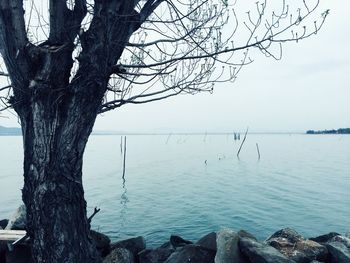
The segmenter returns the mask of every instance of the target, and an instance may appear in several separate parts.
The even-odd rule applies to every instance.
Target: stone
[[[237,234],[238,234],[240,238],[246,237],[247,238],[253,239],[253,240],[257,241],[257,239],[250,233],[244,230],[239,230]]]
[[[32,259],[31,251],[29,246],[23,245],[16,245],[13,250],[14,251],[8,251],[7,249],[6,256],[6,263],[34,263],[34,261]]]
[[[26,208],[24,204],[22,204],[16,211],[10,219],[5,229],[12,230],[25,230],[26,228]]]
[[[216,242],[217,246],[217,250],[215,258],[215,263],[229,263],[233,262],[238,263],[242,263],[246,262],[246,261],[241,253],[239,249],[238,244],[240,238],[238,234],[232,230],[228,229],[225,229],[218,232]]]
[[[136,258],[137,254],[146,248],[146,244],[145,240],[142,236],[138,236],[138,237],[128,239],[120,241],[113,243],[111,243],[110,248],[111,246],[111,250],[113,250],[116,248],[123,248],[127,249],[135,255]]]
[[[110,241],[109,237],[103,234],[93,230],[91,230],[90,233],[91,237],[94,241],[97,249],[100,253],[102,257],[104,257],[108,254],[109,254],[111,249],[110,246]]]
[[[196,245],[198,245],[202,247],[216,251],[217,249],[217,242],[216,244],[217,234],[214,232],[212,232],[204,236],[196,242]]]
[[[331,238],[330,242],[338,242],[343,243],[346,247],[350,249],[350,238],[347,238],[349,237],[338,235],[340,236],[335,236],[332,238]]]
[[[114,248],[109,255],[107,255],[103,261],[103,263],[134,263],[134,256],[132,252],[127,249],[123,248]]]
[[[193,242],[186,240],[180,237],[175,235],[171,235],[170,240],[170,242],[173,247],[174,248],[181,247],[185,246],[189,244],[193,244]]]
[[[155,249],[146,249],[142,251],[138,254],[139,263],[162,263],[168,259],[171,254],[175,251],[174,249],[166,248],[157,248]]]
[[[310,238],[308,239],[319,243],[325,243],[329,241],[331,239],[336,236],[340,236],[341,235],[335,232],[330,232],[330,233],[319,236],[312,238]]]
[[[5,229],[8,224],[9,220],[7,219],[2,219],[4,220],[0,220],[0,229]]]
[[[159,247],[159,248],[163,248],[174,249],[170,242],[171,241],[168,241],[166,242]]]
[[[328,251],[326,247],[314,241],[305,239],[295,231],[289,228],[287,228],[278,231],[265,241],[267,244],[275,248],[285,256],[297,262],[302,263],[308,263],[314,260],[319,260],[323,261],[328,259]]]
[[[214,261],[215,255],[215,251],[207,249],[197,245],[193,244],[190,244],[178,249],[173,253],[171,255],[165,262],[166,263],[183,263],[187,262],[196,263],[213,263]]]
[[[330,263],[349,263],[350,261],[350,250],[344,243],[337,241],[333,241],[326,244],[326,245],[328,249],[330,257]]]
[[[285,228],[276,232],[267,239],[267,240],[271,240],[275,238],[282,238],[289,242],[294,243],[300,240],[301,239],[303,239],[303,237],[294,230],[290,228]]]
[[[276,249],[275,248],[263,243],[257,241],[253,239],[242,237],[244,238],[240,238],[239,242],[239,246],[240,250],[249,260],[248,262],[259,263],[295,263],[295,261],[290,259],[283,255]]]

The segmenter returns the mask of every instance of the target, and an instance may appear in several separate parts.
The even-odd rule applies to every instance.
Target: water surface
[[[89,215],[97,205],[102,211],[94,217],[93,226],[114,239],[124,238],[137,235],[144,235],[149,246],[161,244],[172,234],[179,234],[185,238],[195,240],[207,233],[225,227],[250,231],[262,240],[277,230],[284,227],[292,227],[305,236],[311,236],[333,231],[343,233],[350,230],[350,136],[345,135],[249,134],[238,159],[236,155],[241,141],[234,141],[232,135],[172,135],[169,139],[167,135],[127,135],[126,173],[124,181],[122,177],[122,157],[120,149],[121,136],[91,136],[86,151],[84,162],[84,183]],[[22,138],[18,136],[2,136],[0,140],[0,218],[9,217],[20,202],[20,190],[22,186]],[[261,158],[259,161],[255,143],[259,144]]]

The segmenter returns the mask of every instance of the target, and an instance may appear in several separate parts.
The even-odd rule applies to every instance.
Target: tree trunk
[[[23,134],[24,154],[24,177],[23,200],[27,208],[27,230],[31,239],[32,251],[35,262],[42,263],[79,263],[102,262],[90,236],[90,226],[87,218],[86,204],[82,182],[82,163],[83,153],[97,114],[97,109],[100,102],[99,95],[90,104],[84,104],[84,97],[71,94],[61,101],[57,101],[60,97],[53,90],[44,95],[33,96],[28,104],[23,109],[19,110]],[[39,84],[35,89],[44,90]]]

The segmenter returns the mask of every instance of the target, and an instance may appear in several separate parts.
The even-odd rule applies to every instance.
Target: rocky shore
[[[277,231],[265,240],[258,240],[251,234],[243,230],[237,231],[230,229],[223,229],[217,232],[211,232],[195,242],[187,240],[175,235],[171,235],[169,239],[164,241],[164,244],[156,248],[148,248],[144,238],[140,236],[115,242],[111,242],[109,238],[104,234],[91,230],[91,236],[103,258],[103,263],[183,263],[187,262],[198,263],[311,263],[323,262],[324,263],[350,263],[350,235],[346,234],[342,235],[334,232],[311,238],[305,238],[292,229],[287,228]],[[31,263],[29,246],[25,244],[16,245],[12,251],[9,251],[7,244],[2,242],[0,245],[0,263]],[[0,220],[0,228],[13,229],[24,229],[25,225],[25,217],[23,214],[23,210],[19,209],[17,215],[10,220]]]

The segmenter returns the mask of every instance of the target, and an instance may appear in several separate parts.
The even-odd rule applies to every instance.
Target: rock
[[[330,262],[333,263],[349,263],[350,261],[350,251],[348,247],[343,243],[338,241],[333,241],[326,244],[326,245],[328,249],[330,257]]]
[[[116,248],[112,250],[110,254],[106,256],[106,257],[103,261],[103,263],[134,263],[134,256],[130,250],[123,248]]]
[[[294,243],[300,240],[301,239],[303,239],[303,237],[296,232],[296,231],[290,228],[285,228],[276,232],[267,239],[267,240],[271,240],[275,238],[282,238],[291,243]]]
[[[139,262],[140,263],[162,263],[168,259],[171,254],[175,251],[174,249],[166,248],[158,248],[154,249],[146,249],[142,251],[138,254]]]
[[[173,253],[171,255],[165,262],[166,263],[183,263],[187,262],[196,263],[213,263],[214,261],[215,255],[215,251],[207,249],[197,245],[191,244],[190,244],[180,248]]]
[[[238,244],[240,238],[238,234],[232,230],[228,229],[226,229],[218,232],[216,242],[217,246],[217,250],[215,258],[215,263],[232,263],[230,262],[241,263],[246,262],[243,257],[239,249]]]
[[[5,229],[8,224],[9,220],[7,219],[2,219],[4,220],[0,220],[0,229]]]
[[[330,232],[330,233],[316,237],[312,238],[310,238],[308,239],[319,243],[325,243],[329,241],[331,239],[336,236],[337,236],[341,235],[335,232]]]
[[[175,235],[171,235],[170,240],[170,242],[173,247],[173,248],[182,247],[189,244],[193,244],[193,242],[186,240],[180,237]]]
[[[338,242],[343,243],[346,247],[350,249],[350,238],[344,236],[338,235],[340,236],[335,236],[332,238],[331,238],[330,242]]]
[[[34,263],[34,261],[32,259],[31,251],[29,246],[23,245],[17,245],[13,248],[15,249],[11,252],[7,250],[6,255],[6,263]]]
[[[338,235],[336,235],[331,238],[326,244],[327,247],[329,252],[330,260],[331,263],[339,263],[350,262],[350,238],[344,236]]]
[[[278,231],[265,241],[266,243],[275,248],[284,255],[289,258],[299,263],[308,263],[314,260],[327,260],[328,256],[328,251],[326,247],[314,241],[305,239],[295,231],[292,229],[287,228]]]
[[[202,247],[216,251],[217,249],[217,242],[216,244],[217,234],[215,232],[211,232],[200,239],[196,242],[196,245],[198,245]]]
[[[25,230],[26,226],[26,208],[24,204],[22,204],[16,211],[11,218],[8,223],[5,229],[18,230]]]
[[[116,248],[123,248],[127,249],[135,255],[136,258],[137,254],[146,248],[146,245],[145,240],[142,236],[138,236],[138,237],[128,239],[120,241],[113,243],[111,243],[110,248],[111,246],[111,250],[113,250]]]
[[[96,245],[97,249],[100,253],[102,257],[104,257],[108,254],[110,253],[110,239],[105,235],[96,231],[92,230],[90,232],[91,237],[94,241]]]
[[[166,242],[159,247],[162,248],[174,249],[175,248],[171,245],[170,241],[168,241]]]
[[[248,232],[244,230],[240,230],[237,234],[238,234],[240,238],[246,237],[247,238],[253,239],[253,240],[257,241],[257,240],[253,235]]]
[[[261,243],[255,240],[248,238],[240,238],[239,242],[239,246],[240,250],[250,261],[250,262],[257,263],[294,263],[296,262],[292,260],[283,255],[276,249],[266,244]]]

